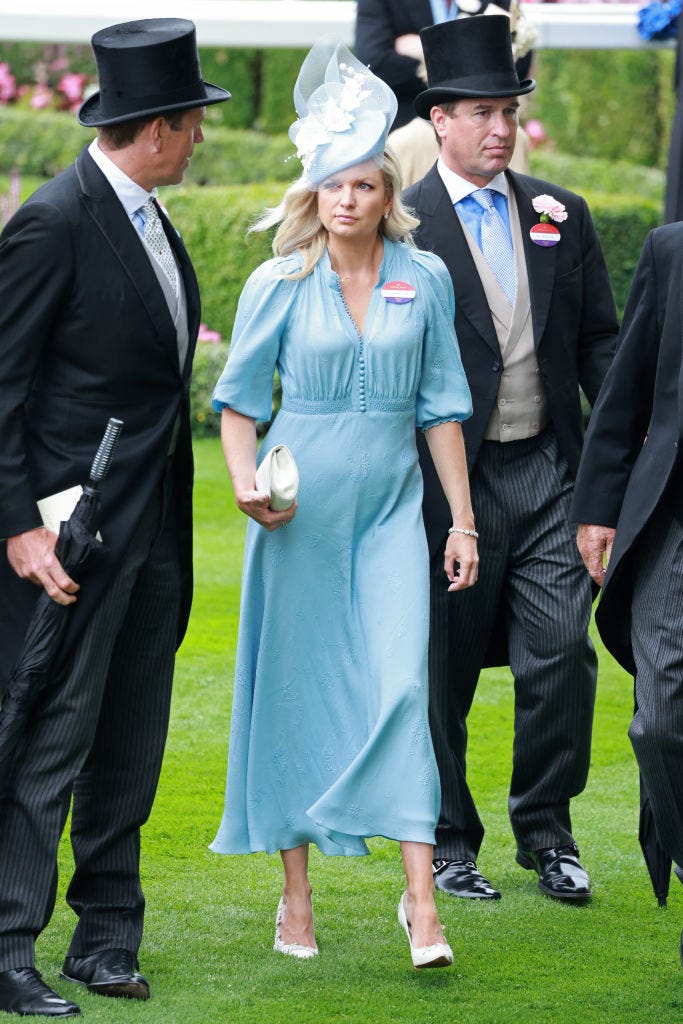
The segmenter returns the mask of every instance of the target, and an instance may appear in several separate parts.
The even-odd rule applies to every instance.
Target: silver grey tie
[[[177,298],[178,290],[177,269],[175,259],[170,244],[162,226],[154,200],[150,198],[142,208],[142,213],[145,219],[144,230],[144,238],[153,255],[169,279]]]
[[[481,230],[481,249],[483,254],[511,304],[514,304],[516,284],[513,247],[509,232],[505,223],[495,206],[492,189],[484,188],[471,193],[472,198],[482,207]]]

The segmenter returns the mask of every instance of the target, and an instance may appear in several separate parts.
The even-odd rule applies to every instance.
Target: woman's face
[[[391,209],[391,196],[386,192],[383,171],[369,162],[348,168],[326,179],[320,186],[318,192],[318,212],[321,222],[331,236],[341,239],[357,240],[376,235],[381,219]]]

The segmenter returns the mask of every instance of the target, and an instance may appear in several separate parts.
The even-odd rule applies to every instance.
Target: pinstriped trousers
[[[435,858],[476,860],[485,833],[466,780],[467,718],[494,630],[503,624],[514,681],[514,739],[509,815],[519,849],[532,850],[572,843],[569,803],[585,786],[589,765],[598,659],[588,635],[592,598],[589,578],[580,558],[569,519],[572,482],[552,429],[536,437],[508,443],[484,442],[469,484],[479,539],[480,568],[477,585],[466,591],[448,595],[442,551],[433,560],[431,577],[430,678],[430,722],[442,788],[441,814],[436,833]],[[502,757],[499,750],[479,750],[476,756],[484,762]]]
[[[25,734],[12,779],[0,802],[0,971],[34,964],[34,942],[51,917],[57,889],[57,850],[73,793],[71,838],[76,868],[66,898],[79,918],[68,954],[78,956],[111,948],[138,949],[142,933],[144,901],[139,874],[140,827],[149,817],[159,776],[168,724],[179,605],[180,582],[171,467],[136,530],[115,579],[95,610],[76,649],[71,670],[63,684],[46,693]]]
[[[637,709],[629,730],[629,734],[650,801],[660,842],[678,864],[683,866],[683,529],[666,504],[662,504],[648,526],[639,544],[634,563],[634,586],[632,604],[632,644],[636,667],[635,690]]]

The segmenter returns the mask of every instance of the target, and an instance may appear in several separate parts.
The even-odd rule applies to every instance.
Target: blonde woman
[[[472,585],[477,575],[476,539],[459,421],[472,412],[455,338],[451,281],[439,258],[415,250],[408,238],[415,221],[401,205],[399,168],[384,144],[395,106],[394,94],[338,44],[316,44],[304,63],[294,94],[300,118],[290,130],[306,169],[275,211],[267,213],[258,226],[279,225],[274,241],[275,256],[252,274],[241,296],[228,363],[215,389],[214,406],[222,411],[222,441],[237,503],[250,518],[246,544],[225,811],[213,848],[218,853],[281,852],[285,880],[276,919],[275,950],[304,959],[317,955],[308,867],[309,843],[330,855],[365,855],[367,837],[382,836],[399,841],[408,883],[398,908],[415,968],[452,964],[435,905],[431,863],[440,789],[427,718],[428,557],[421,515],[422,484],[415,446],[415,423],[424,430],[452,508],[453,524],[444,564],[453,591]],[[283,385],[282,407],[263,444],[262,453],[284,442],[296,458],[301,482],[297,505],[275,512],[256,485],[256,421],[270,418],[272,377],[277,367]]]

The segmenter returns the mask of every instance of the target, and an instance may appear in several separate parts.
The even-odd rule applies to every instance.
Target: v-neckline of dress
[[[386,239],[382,238],[382,258],[378,268],[377,280],[371,293],[363,324],[363,331],[360,330],[348,307],[339,276],[336,271],[332,268],[328,249],[326,247],[324,256],[328,278],[333,288],[337,291],[347,316],[361,345],[366,342],[374,319],[376,309],[377,295],[381,288],[381,283],[383,279],[388,258]]]

